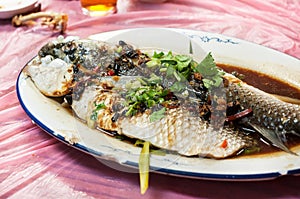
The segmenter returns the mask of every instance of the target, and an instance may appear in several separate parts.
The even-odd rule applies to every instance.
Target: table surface
[[[32,122],[22,109],[17,98],[15,85],[18,74],[26,62],[32,58],[45,43],[57,37],[60,34],[39,26],[14,28],[9,20],[0,20],[0,183],[0,198],[163,198],[300,198],[300,176],[284,176],[273,180],[256,182],[229,182],[189,179],[151,173],[150,178],[150,186],[146,194],[142,196],[139,190],[139,174],[122,172],[109,167],[88,155],[62,143],[44,132]],[[65,35],[74,35],[85,37],[97,33],[128,28],[143,27],[163,27],[182,28],[205,31],[227,35],[250,41],[277,50],[300,59],[300,0],[250,0],[212,0],[208,1],[190,0],[170,0],[162,4],[151,4],[141,3],[136,0],[119,0],[117,13],[103,17],[90,17],[82,14],[79,1],[57,0],[41,0],[42,10],[67,13],[69,17],[68,27]]]

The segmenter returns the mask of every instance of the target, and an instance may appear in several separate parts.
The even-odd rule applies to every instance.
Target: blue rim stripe
[[[50,135],[68,145],[87,153],[93,155],[99,156],[103,156],[103,153],[96,151],[85,146],[81,144],[77,143],[71,144],[67,141],[65,139],[62,135],[57,134],[51,129],[37,119],[28,109],[24,103],[21,97],[19,86],[20,77],[22,73],[22,71],[21,71],[17,79],[16,89],[17,93],[17,96],[21,105],[21,106],[25,112],[34,122],[37,126]]]
[[[300,169],[296,169],[294,170],[290,170],[286,173],[289,175],[300,175]]]
[[[193,172],[177,170],[170,169],[151,166],[150,167],[150,171],[161,173],[165,173],[178,176],[184,177],[197,178],[203,179],[228,180],[245,180],[243,181],[250,180],[259,180],[276,178],[280,176],[281,176],[281,174],[277,172],[272,173],[254,174],[227,174],[217,174],[207,173]],[[132,167],[138,167],[138,164],[134,162],[128,161],[124,163]]]

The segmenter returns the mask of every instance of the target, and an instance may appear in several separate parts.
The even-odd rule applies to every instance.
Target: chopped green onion
[[[180,83],[181,79],[179,75],[175,70],[173,73],[174,77],[178,80],[176,81],[179,81]]]
[[[176,55],[175,58],[176,59],[181,62],[184,62],[191,61],[191,57],[186,55]]]
[[[152,155],[165,156],[166,154],[166,150],[160,149],[150,149],[150,154]]]
[[[243,154],[247,155],[252,154],[259,152],[260,152],[261,148],[260,150],[260,147],[256,146],[252,146],[254,147],[244,149]]]
[[[121,53],[122,49],[123,49],[122,46],[119,46],[116,50],[117,53]]]
[[[135,141],[134,146],[138,147],[139,146],[143,146],[144,142],[143,140],[139,140],[139,139]]]
[[[143,194],[147,191],[149,183],[149,176],[150,158],[149,150],[150,146],[150,142],[146,141],[145,143],[144,141],[143,147],[140,154],[139,161],[139,168],[140,184],[140,188],[141,194]]]
[[[158,76],[153,73],[151,74],[149,79],[147,79],[147,82],[150,84],[160,84],[162,82],[162,78]]]
[[[94,101],[94,106],[96,107],[93,111],[90,117],[91,120],[96,121],[98,116],[98,111],[101,109],[105,109],[106,107],[104,103],[102,103],[96,104]]]
[[[160,70],[158,71],[162,72],[166,72],[167,70],[167,68],[160,68]]]

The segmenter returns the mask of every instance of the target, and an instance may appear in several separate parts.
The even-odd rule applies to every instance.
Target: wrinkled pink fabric
[[[115,170],[102,164],[94,158],[70,147],[58,141],[44,132],[32,123],[19,104],[16,94],[15,85],[18,74],[27,61],[31,59],[46,42],[59,35],[43,27],[12,27],[9,20],[0,20],[0,182],[0,198],[140,198],[138,174],[126,173]],[[169,0],[165,3],[159,4],[152,4],[142,3],[137,0],[118,0],[118,13],[103,17],[88,17],[82,14],[79,1],[55,0],[41,0],[43,11],[65,12],[70,16],[66,35],[77,35],[81,37],[86,37],[92,34],[114,30],[138,27],[164,27],[183,28],[218,33],[246,40],[272,48],[300,59],[300,1],[296,0],[250,0],[212,0],[208,1],[190,0]],[[300,177],[292,176],[286,176],[274,180],[258,182],[231,182],[211,181],[187,179],[156,174],[150,174],[150,188],[142,198],[300,198]]]

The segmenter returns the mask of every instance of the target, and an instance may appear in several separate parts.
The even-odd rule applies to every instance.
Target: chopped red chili
[[[221,147],[225,149],[226,147],[227,149],[228,143],[226,139],[222,142]]]
[[[116,74],[115,73],[113,70],[109,70],[107,73],[108,76],[112,76]]]

